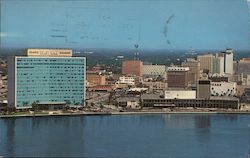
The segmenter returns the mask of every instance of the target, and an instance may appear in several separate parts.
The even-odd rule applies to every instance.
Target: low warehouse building
[[[172,107],[174,106],[177,107],[185,107],[204,108],[221,108],[230,109],[228,108],[235,109],[239,109],[239,99],[237,98],[229,97],[231,98],[219,97],[212,97],[209,99],[170,99],[160,98],[159,95],[145,94],[146,95],[142,95],[141,102],[143,107],[161,107],[160,105],[162,105],[162,107],[165,107],[168,105]]]

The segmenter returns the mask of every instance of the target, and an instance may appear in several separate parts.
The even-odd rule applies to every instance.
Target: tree
[[[38,100],[34,101],[31,105],[32,109],[34,112],[38,110],[39,108],[38,103],[41,101]]]

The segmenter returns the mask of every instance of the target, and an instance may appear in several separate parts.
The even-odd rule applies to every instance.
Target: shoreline
[[[100,115],[135,115],[154,114],[250,114],[250,111],[127,111],[123,112],[84,112],[66,113],[48,114],[28,114],[10,115],[0,115],[0,118],[9,118],[26,117],[44,117],[63,116],[75,116]]]

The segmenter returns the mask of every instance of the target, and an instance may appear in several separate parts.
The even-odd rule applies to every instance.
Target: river
[[[20,156],[25,157],[30,156],[32,157],[37,156],[42,157],[53,156],[76,157],[74,156],[89,157],[142,157],[197,158],[231,158],[246,158],[249,150],[249,129],[250,115],[222,114],[145,114],[143,115],[113,115],[79,116],[32,117],[12,118],[0,118],[0,156]]]

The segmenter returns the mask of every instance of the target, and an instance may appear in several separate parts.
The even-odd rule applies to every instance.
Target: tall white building
[[[227,49],[225,53],[223,54],[225,54],[224,57],[224,65],[225,73],[229,74],[233,74],[233,50],[231,49]]]
[[[213,60],[213,72],[211,73],[216,74],[214,73],[221,75],[225,74],[224,73],[224,54],[218,54],[218,52]]]

